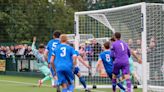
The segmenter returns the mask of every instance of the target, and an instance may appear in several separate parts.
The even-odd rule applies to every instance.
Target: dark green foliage
[[[55,30],[60,30],[65,33],[72,33],[73,31],[73,25],[74,9],[63,4],[65,3],[60,1],[52,3],[47,1],[49,0],[0,0],[0,41],[3,42],[15,42],[17,43],[30,42],[33,36],[37,36],[41,43],[42,42],[48,41],[51,37],[50,37],[52,32]]]
[[[66,0],[66,3],[65,0],[51,0],[53,2],[48,2],[49,0],[0,0],[0,42],[2,43],[9,42],[22,43],[27,42],[27,43],[31,42],[33,36],[37,36],[39,40],[39,42],[44,42],[48,41],[51,37],[54,30],[61,30],[63,34],[64,33],[74,33],[74,12],[79,11],[91,10],[107,8],[121,6],[134,3],[143,2],[143,1],[148,2],[156,2],[161,3],[164,1],[160,0],[95,0],[96,2],[94,3],[90,0]]]

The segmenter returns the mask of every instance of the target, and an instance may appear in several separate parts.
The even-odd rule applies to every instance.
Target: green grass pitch
[[[37,87],[37,82],[39,79],[40,78],[28,77],[24,77],[12,76],[0,75],[0,92],[56,92],[56,89],[55,88],[51,88],[50,83],[50,81],[45,83],[41,88]],[[93,89],[95,90],[91,90],[91,92],[112,92],[112,90],[110,89]],[[84,90],[80,89],[76,89],[75,92],[85,92]],[[136,89],[138,90],[134,90],[134,92],[142,92],[141,89]]]

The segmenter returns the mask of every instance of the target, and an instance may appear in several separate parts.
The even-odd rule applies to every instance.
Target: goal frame
[[[86,15],[90,16],[87,14],[93,14],[98,13],[109,12],[123,9],[127,9],[128,8],[140,6],[141,8],[142,17],[141,18],[142,26],[141,24],[142,29],[141,36],[142,40],[141,38],[142,58],[142,67],[145,67],[141,69],[143,69],[142,75],[143,81],[142,87],[141,85],[142,91],[143,92],[147,92],[148,88],[147,79],[148,81],[147,77],[144,76],[147,76],[147,39],[146,41],[147,35],[147,27],[146,23],[147,25],[146,17],[147,19],[146,12],[146,4],[148,3],[143,2],[140,3],[134,4],[118,7],[106,9],[97,10],[89,11],[75,12],[74,17],[75,24],[74,28],[75,34],[75,49],[78,50],[79,50],[79,42],[80,38],[79,35],[80,37],[79,30],[79,16],[82,15]],[[76,79],[75,83],[75,87],[78,88],[82,88],[79,85],[79,80],[76,76],[75,81]],[[111,87],[111,85],[107,86],[108,85],[97,85],[98,88],[104,88]],[[162,5],[164,4],[153,3],[149,3],[148,4],[152,5],[150,4],[155,5]],[[113,33],[115,32],[114,28],[113,31],[112,29]],[[90,84],[89,87],[91,87]]]

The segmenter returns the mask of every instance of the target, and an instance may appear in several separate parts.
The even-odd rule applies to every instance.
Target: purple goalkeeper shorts
[[[129,68],[130,70],[128,61],[126,62],[114,62],[113,70],[113,74],[118,75],[120,74],[120,69],[123,75],[131,73],[130,72]]]

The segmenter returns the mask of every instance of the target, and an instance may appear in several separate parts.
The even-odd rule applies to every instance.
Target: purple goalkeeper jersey
[[[114,59],[115,63],[127,63],[125,62],[129,63],[128,60],[130,56],[130,53],[127,43],[125,43],[125,42],[121,40],[119,40],[115,41],[112,45],[112,54],[115,59],[115,61]]]

